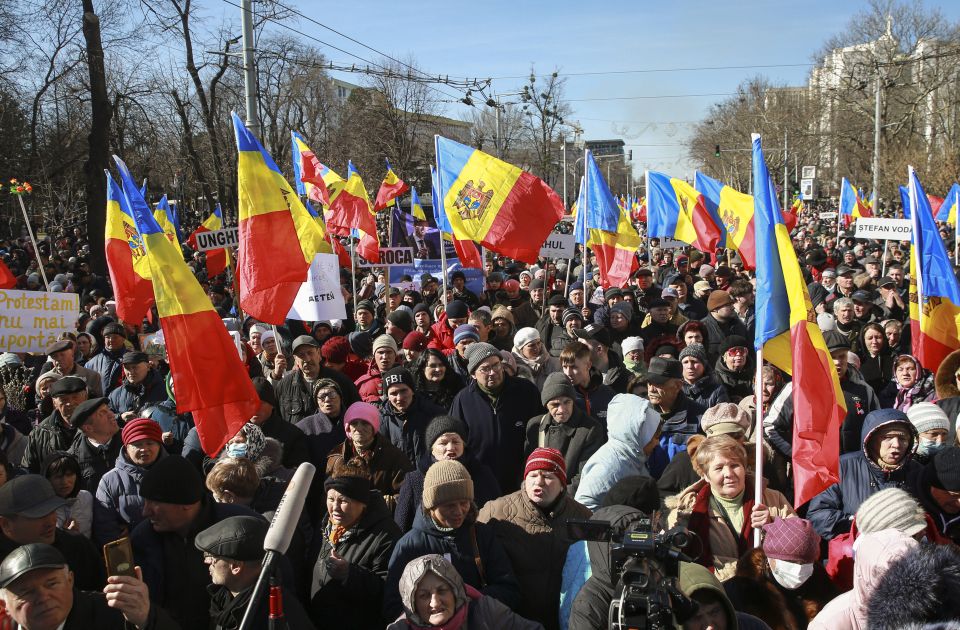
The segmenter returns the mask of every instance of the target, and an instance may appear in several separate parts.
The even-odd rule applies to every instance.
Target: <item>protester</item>
[[[343,442],[346,436],[343,427],[342,419],[346,409],[343,405],[343,396],[338,384],[333,379],[317,379],[314,385],[314,395],[318,408],[318,412],[300,420],[295,426],[303,432],[305,442],[309,453],[308,462],[324,461],[332,448]]]
[[[68,450],[72,443],[76,430],[70,423],[70,419],[76,407],[87,400],[88,394],[84,380],[77,377],[62,377],[49,388],[53,403],[53,412],[35,427],[27,437],[28,441],[22,464],[30,473],[38,473],[42,462],[51,452]]]
[[[417,361],[414,376],[415,391],[443,409],[449,409],[455,396],[464,386],[464,381],[449,365],[447,357],[440,351],[432,348],[427,348]]]
[[[42,474],[51,483],[57,496],[64,500],[64,504],[57,510],[57,527],[71,533],[80,534],[88,538],[91,537],[94,518],[94,502],[92,494],[81,487],[81,473],[80,466],[75,456],[69,452],[55,451],[48,456],[42,464]]]
[[[518,374],[531,382],[540,389],[548,376],[553,373],[560,371],[560,362],[557,357],[561,356],[562,346],[556,350],[556,356],[549,352],[536,329],[532,328],[522,328],[515,334],[512,352],[518,365]],[[565,334],[561,337],[565,346],[569,339]]]
[[[380,433],[395,446],[400,449],[411,463],[419,461],[427,452],[429,447],[424,438],[424,431],[433,418],[447,411],[416,392],[413,376],[405,367],[395,367],[383,374],[383,385],[386,399],[380,403]]]
[[[680,353],[678,357],[681,363],[684,383],[683,388],[683,393],[698,404],[708,409],[719,403],[730,401],[729,390],[718,381],[709,365],[705,349],[700,343],[689,343]]]
[[[926,512],[932,519],[940,535],[951,540],[956,544],[960,543],[960,448],[953,445],[936,453],[917,477],[915,494]]]
[[[867,622],[870,628],[889,630],[911,627],[950,627],[960,625],[960,553],[951,545],[922,545],[894,560],[876,582],[867,602]]]
[[[76,407],[70,418],[70,423],[77,431],[69,450],[77,459],[81,472],[79,482],[83,488],[92,494],[96,493],[101,479],[105,473],[114,467],[122,447],[122,438],[115,414],[111,410],[105,397],[85,401]]]
[[[124,420],[133,417],[139,409],[148,404],[162,402],[168,398],[163,378],[158,371],[149,366],[149,358],[144,352],[132,351],[124,354],[122,358],[122,365],[124,380],[122,385],[112,390],[109,396],[110,408]]]

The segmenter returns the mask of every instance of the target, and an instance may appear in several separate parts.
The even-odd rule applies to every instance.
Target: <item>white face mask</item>
[[[798,588],[804,584],[812,575],[814,568],[812,563],[806,564],[798,564],[780,560],[775,560],[771,567],[772,574],[776,581],[783,587],[789,590],[793,590]]]

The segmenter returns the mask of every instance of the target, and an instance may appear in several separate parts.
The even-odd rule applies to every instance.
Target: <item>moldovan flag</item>
[[[952,225],[957,225],[957,213],[960,206],[960,184],[954,183],[941,204],[936,216],[936,221],[943,221]]]
[[[175,221],[173,219],[173,214],[168,200],[167,195],[163,195],[153,213],[155,219],[172,243],[179,243],[177,230]]]
[[[483,269],[481,256],[474,242],[457,239],[453,234],[451,225],[443,206],[443,200],[439,192],[438,174],[435,167],[431,164],[431,193],[433,208],[433,218],[440,232],[442,241],[447,240],[452,241],[457,256],[463,268],[470,268]],[[419,204],[419,198],[415,195],[415,188],[413,197]],[[443,242],[440,247],[444,247]]]
[[[207,274],[208,278],[212,278],[224,272],[229,264],[230,256],[225,247],[206,251],[206,258]],[[190,236],[186,242],[194,249],[197,249],[196,238],[197,233],[206,232],[219,230],[223,228],[222,212],[219,203],[210,215]]]
[[[712,217],[703,195],[687,182],[653,171],[647,171],[647,208],[648,234],[652,237],[666,237],[675,239],[692,245],[701,251],[712,254],[725,239],[718,220]]]
[[[11,289],[15,287],[17,283],[17,279],[6,264],[0,259],[0,289]]]
[[[840,429],[847,412],[837,373],[816,318],[799,263],[777,201],[777,195],[764,160],[760,136],[753,134],[753,183],[755,207],[757,303],[766,306],[757,312],[755,342],[756,349],[763,348],[763,358],[793,376],[792,393],[795,411],[792,440],[795,496],[795,504],[800,506],[839,480]]]
[[[409,186],[395,174],[390,165],[389,160],[385,160],[387,168],[387,173],[379,189],[373,206],[375,211],[383,210],[395,199],[409,190]]]
[[[694,186],[703,196],[708,209],[727,237],[718,246],[737,250],[746,269],[755,269],[757,258],[754,231],[754,200],[752,196],[742,193],[724,184],[697,171],[695,175]]]
[[[856,189],[846,178],[842,178],[839,205],[839,213],[843,220],[845,225],[849,225],[854,219],[864,217],[871,217],[872,213],[862,200]]]
[[[179,413],[192,412],[203,450],[211,457],[215,456],[252,416],[259,406],[259,400],[233,341],[206,294],[185,263],[179,247],[169,241],[136,187],[125,164],[115,157],[126,197],[143,239],[147,260],[152,272],[158,312],[165,342]]]
[[[235,113],[233,119],[238,151],[239,227],[239,249],[238,268],[241,309],[264,323],[282,324],[302,283],[306,281],[308,270],[316,252],[332,253],[331,245],[325,241],[322,227],[310,214],[283,176],[279,168]]]
[[[639,236],[631,224],[626,204],[620,205],[613,196],[591,153],[588,149],[585,153],[585,172],[582,196],[582,205],[578,205],[578,216],[582,211],[588,232],[587,243],[595,255],[603,286],[608,287],[625,287],[630,277],[639,265],[635,254],[641,242]]]
[[[139,325],[154,302],[154,292],[151,280],[149,264],[146,259],[143,242],[125,198],[109,172],[105,172],[107,183],[107,199],[105,233],[105,252],[110,277],[115,296],[117,315],[122,321],[132,325]]]
[[[480,151],[440,136],[436,136],[436,150],[439,191],[443,196],[443,205],[455,236],[460,239],[471,240],[505,256],[528,263],[536,263],[541,246],[564,213],[563,201],[546,183],[529,173]]]
[[[951,352],[960,348],[960,289],[950,261],[932,214],[929,202],[913,168],[909,167],[908,190],[912,224],[911,270],[909,293],[913,354],[923,367],[935,372],[945,357]]]

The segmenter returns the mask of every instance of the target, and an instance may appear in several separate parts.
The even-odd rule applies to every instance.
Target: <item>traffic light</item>
[[[631,161],[632,161],[632,150],[628,150],[628,160]]]
[[[720,145],[718,144],[716,145],[715,146],[715,151],[714,153],[715,157],[719,158],[721,156],[721,152]]]
[[[801,190],[798,182],[794,181],[791,181],[791,188],[794,196],[799,196],[801,192]]]

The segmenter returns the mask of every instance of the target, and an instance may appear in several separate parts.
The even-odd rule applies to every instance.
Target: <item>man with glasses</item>
[[[736,403],[753,393],[754,366],[755,362],[749,348],[749,343],[746,338],[736,335],[732,335],[724,340],[720,347],[721,356],[717,361],[715,367],[716,378],[726,390],[730,402]]]
[[[502,360],[497,348],[488,343],[478,342],[470,345],[466,350],[467,368],[472,381],[457,394],[452,403],[450,414],[468,425],[469,433],[467,448],[493,470],[503,492],[508,493],[519,489],[523,470],[525,429],[527,420],[544,412],[536,386],[524,379],[507,375],[503,369]]]

